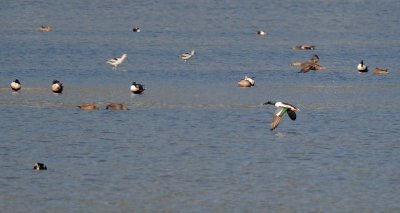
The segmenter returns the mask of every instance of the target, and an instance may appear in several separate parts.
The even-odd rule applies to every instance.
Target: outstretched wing
[[[271,131],[277,128],[282,118],[282,117],[276,115],[275,114],[271,123]]]

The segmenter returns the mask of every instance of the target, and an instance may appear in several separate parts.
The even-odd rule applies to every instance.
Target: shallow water
[[[0,111],[2,133],[0,139],[0,212],[396,212],[400,210],[398,199],[400,195],[400,147],[399,142],[400,118],[396,108],[400,104],[399,63],[396,57],[400,53],[399,2],[392,0],[380,2],[365,0],[325,2],[327,1],[297,1],[134,1],[47,2],[43,1],[13,1],[0,7],[0,74]],[[268,100],[287,101],[301,108],[294,123],[286,117],[275,131],[268,130],[274,107],[261,105]],[[327,71],[299,74],[297,69],[287,65],[293,60],[307,60],[314,54],[318,54]],[[355,68],[362,58],[372,71],[375,67],[389,68],[390,73],[385,76],[358,73]],[[104,60],[128,53],[128,59],[114,72]],[[236,83],[245,75],[255,76],[256,86],[252,88],[238,88]],[[52,79],[57,79],[65,84],[64,94],[56,95],[49,92]],[[146,90],[143,95],[132,95],[128,89],[133,81],[145,84]],[[120,102],[128,105],[129,111],[105,111],[105,106],[111,102]],[[316,45],[316,51],[293,51],[290,46],[307,43]],[[22,90],[17,93],[10,92],[9,83],[16,77],[22,82]],[[102,110],[81,111],[76,106],[85,103],[96,103]],[[178,58],[178,54],[196,49],[194,58],[185,63]],[[39,160],[47,165],[48,171],[32,171],[33,164]],[[53,33],[35,31],[36,26],[53,25]],[[254,33],[261,28],[267,31],[267,36],[258,36]],[[130,29],[139,25],[143,31],[135,34]]]

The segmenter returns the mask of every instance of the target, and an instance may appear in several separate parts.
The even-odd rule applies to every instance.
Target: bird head
[[[268,101],[263,104],[264,105],[275,105],[275,102],[269,101]]]

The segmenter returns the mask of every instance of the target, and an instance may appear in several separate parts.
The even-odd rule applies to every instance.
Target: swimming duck
[[[185,61],[185,62],[191,58],[195,55],[195,51],[193,50],[189,53],[183,53],[178,56]]]
[[[282,118],[285,113],[287,113],[291,120],[296,120],[296,114],[295,112],[299,111],[299,109],[291,104],[286,103],[282,102],[275,102],[269,101],[263,104],[266,105],[274,105],[275,107],[275,111],[272,122],[271,123],[271,131],[277,128],[280,123]]]
[[[51,32],[52,31],[52,27],[50,26],[41,26],[37,28],[39,30],[45,32]]]
[[[357,70],[360,72],[368,72],[368,68],[364,63],[362,59],[359,65],[358,63]]]
[[[375,67],[374,74],[388,74],[389,73],[388,69],[384,69],[376,68]]]
[[[133,82],[130,88],[131,92],[135,94],[140,94],[145,90],[144,85],[140,84],[138,84],[135,82]]]
[[[105,107],[107,108],[105,109],[110,110],[128,110],[128,109],[124,104],[118,103],[111,103]]]
[[[139,27],[135,27],[131,30],[134,32],[140,32],[140,28]]]
[[[63,89],[63,86],[61,82],[57,80],[53,80],[52,84],[51,89],[53,93],[62,93]]]
[[[238,86],[241,87],[250,87],[255,85],[255,82],[254,77],[251,77],[245,76],[243,80],[242,78],[238,83]]]
[[[258,30],[256,33],[258,34],[256,35],[266,35],[266,32],[262,30]]]
[[[82,104],[84,105],[79,105],[78,107],[83,110],[98,110],[99,108],[94,104]]]
[[[297,45],[292,47],[293,50],[315,50],[315,46],[313,45],[304,44],[302,45]]]
[[[124,54],[120,57],[111,58],[105,62],[113,66],[113,70],[116,70],[118,66],[118,65],[122,64],[127,57],[127,54]]]
[[[34,164],[33,169],[36,170],[47,170],[47,167],[42,163],[41,163],[38,162]]]
[[[16,79],[12,82],[11,82],[10,86],[13,91],[17,91],[21,89],[21,85],[19,80],[17,79]]]

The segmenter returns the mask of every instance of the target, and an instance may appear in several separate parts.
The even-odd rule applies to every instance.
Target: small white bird
[[[130,88],[131,92],[135,94],[140,94],[145,90],[144,85],[140,84],[138,84],[135,82],[133,82]]]
[[[185,62],[194,56],[195,52],[193,49],[190,53],[184,53],[179,55],[179,57],[185,61]]]
[[[63,89],[63,87],[62,83],[57,80],[53,80],[52,84],[51,89],[53,93],[62,93]]]
[[[280,123],[282,118],[285,113],[287,113],[291,120],[296,120],[296,113],[294,112],[300,111],[298,108],[290,104],[282,102],[275,102],[269,101],[263,104],[266,105],[274,105],[276,110],[275,111],[273,119],[271,123],[271,131],[278,127],[279,123]]]
[[[17,79],[16,79],[12,82],[11,82],[10,86],[13,91],[17,91],[21,89],[21,85],[19,80]]]
[[[116,70],[118,66],[118,65],[122,64],[127,57],[127,54],[123,54],[121,57],[117,58],[113,58],[106,61],[106,63],[107,63],[113,66],[113,69]]]
[[[358,63],[357,70],[360,72],[368,72],[368,68],[365,64],[364,66],[364,63],[362,59],[359,65]]]
[[[261,35],[266,35],[266,32],[262,30],[260,30],[256,32],[258,33],[256,34]]]

